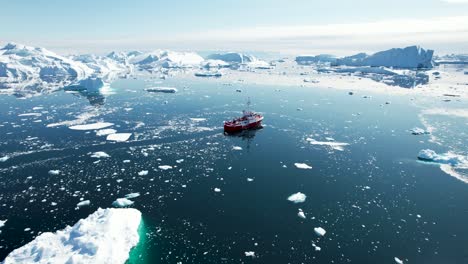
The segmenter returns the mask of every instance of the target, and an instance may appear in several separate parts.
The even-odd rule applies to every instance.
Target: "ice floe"
[[[301,203],[305,202],[306,199],[306,195],[300,192],[293,194],[288,197],[288,200],[294,203]]]
[[[416,127],[410,130],[410,132],[414,135],[419,135],[430,134],[430,132],[418,127]]]
[[[312,138],[307,138],[306,141],[313,145],[329,146],[331,148],[335,150],[342,151],[344,150],[344,146],[348,146],[349,144],[350,143],[339,142],[335,142],[334,139],[329,138],[325,138],[330,141],[318,141]]]
[[[0,162],[5,162],[11,157],[7,156],[4,156],[0,158]]]
[[[51,175],[59,175],[61,171],[59,170],[49,170],[48,174],[49,173]]]
[[[102,130],[97,130],[96,133],[97,136],[106,136],[110,134],[115,134],[117,131],[114,129],[100,129]]]
[[[314,232],[319,236],[324,236],[326,232],[326,230],[321,227],[316,227],[315,229],[314,227]]]
[[[139,176],[144,176],[148,175],[149,171],[148,173],[148,170],[143,170],[139,172],[138,173]]]
[[[101,129],[114,125],[113,123],[103,122],[99,122],[95,123],[87,124],[71,126],[69,128],[73,130],[96,130]]]
[[[135,209],[99,209],[88,217],[80,220],[73,226],[69,226],[54,233],[48,232],[42,233],[29,243],[11,252],[4,260],[4,264],[19,263],[100,263],[107,264],[125,263],[129,256],[130,250],[138,244],[139,240],[138,228],[141,221],[141,213]]]
[[[255,257],[255,252],[253,251],[247,251],[244,253],[246,257]]]
[[[307,165],[309,164],[303,163],[295,163],[293,164],[297,167],[295,168],[304,169],[312,169],[312,166]]]
[[[398,257],[394,257],[394,259],[395,263],[399,264],[403,264],[404,263],[403,260],[399,259]]]
[[[239,146],[235,146],[231,149],[236,150],[242,150],[242,147]]]
[[[299,209],[298,214],[299,217],[303,219],[307,219],[306,218],[305,214],[302,209]]]
[[[219,188],[214,188],[214,192],[221,192],[221,189]]]
[[[78,203],[77,202],[77,207],[80,208],[85,206],[89,206],[90,204],[90,200],[84,200],[82,201]]]
[[[136,192],[134,193],[132,193],[126,194],[124,198],[130,199],[135,198],[140,196],[140,193]]]
[[[174,168],[173,167],[169,165],[161,165],[157,167],[160,169],[165,170],[167,170]]]
[[[111,134],[107,135],[106,140],[111,141],[124,142],[128,140],[132,135],[132,133],[114,133],[116,134]]]
[[[97,151],[99,152],[95,152],[90,155],[91,157],[96,158],[108,158],[111,156],[109,155],[105,152],[101,151]]]
[[[0,220],[0,227],[1,229],[4,225],[5,227],[5,225],[8,220]]]
[[[453,153],[454,152],[448,152],[443,154],[439,154],[434,151],[435,150],[428,149],[424,149],[420,151],[418,155],[418,159],[425,161],[428,161],[436,163],[447,164],[454,166],[457,166],[463,164],[468,164],[468,160],[467,157]]]
[[[117,199],[111,204],[115,207],[126,207],[132,205],[134,202],[126,198],[119,198]]]

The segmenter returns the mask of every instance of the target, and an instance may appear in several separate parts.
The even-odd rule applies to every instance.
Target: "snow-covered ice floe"
[[[0,158],[0,162],[5,162],[11,157],[7,156],[4,156]]]
[[[0,220],[0,228],[1,228],[6,224],[7,220]]]
[[[96,135],[99,136],[106,136],[110,134],[114,134],[118,131],[114,129],[102,129],[97,131],[96,130]]]
[[[95,152],[91,154],[91,157],[96,158],[108,158],[111,156],[109,155],[105,152],[101,151],[97,151],[99,152]]]
[[[85,206],[89,206],[91,202],[89,201],[91,200],[84,200],[82,201],[78,203],[77,202],[77,207],[80,208]]]
[[[114,125],[113,123],[103,122],[96,122],[98,123],[94,123],[81,125],[70,126],[69,128],[73,130],[96,130],[101,129]]]
[[[253,257],[251,258],[255,257],[255,252],[253,251],[246,251],[245,254],[246,257]]]
[[[314,232],[319,236],[324,236],[326,232],[326,230],[321,227],[316,227],[315,229],[314,227]]]
[[[305,202],[306,199],[306,195],[300,192],[293,194],[288,197],[288,200],[294,203],[301,203]]]
[[[111,204],[115,207],[127,207],[133,204],[134,202],[126,198],[119,198],[117,199]]]
[[[49,173],[51,175],[59,175],[61,171],[59,170],[49,170],[48,174]]]
[[[403,264],[404,263],[403,260],[399,259],[398,257],[394,257],[394,259],[395,263],[399,264]]]
[[[330,141],[318,141],[312,138],[307,138],[306,141],[310,143],[312,145],[316,145],[327,146],[334,150],[343,151],[344,151],[344,146],[348,146],[350,144],[348,143],[340,142],[336,142],[333,140],[329,138],[326,140],[330,139]]]
[[[128,140],[131,137],[132,133],[114,133],[116,134],[111,134],[107,135],[106,140],[111,141],[123,142]]]
[[[174,168],[173,167],[169,165],[161,165],[157,167],[160,169],[165,170],[167,170]]]
[[[312,169],[312,166],[307,165],[309,164],[303,163],[295,163],[293,164],[297,167],[295,168],[304,169]]]
[[[125,198],[130,199],[132,199],[140,196],[140,193],[136,192],[134,193],[130,193],[126,195],[125,194]]]
[[[178,90],[176,88],[170,87],[152,87],[144,89],[149,92],[154,92],[171,93],[176,93]]]
[[[129,256],[130,250],[138,244],[139,240],[138,228],[141,222],[141,213],[135,209],[119,209],[111,208],[109,209],[99,209],[88,217],[80,220],[73,226],[69,226],[54,233],[49,232],[43,233],[38,236],[31,242],[11,252],[4,261],[4,264],[21,263],[99,263],[108,264],[125,263]]]
[[[419,135],[430,134],[430,132],[421,128],[417,127],[414,128],[410,130],[411,134],[415,135]]]

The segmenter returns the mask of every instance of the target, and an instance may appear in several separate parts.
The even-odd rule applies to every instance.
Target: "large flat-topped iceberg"
[[[138,229],[141,221],[141,214],[138,210],[129,208],[125,209],[120,209],[113,208],[109,209],[99,209],[88,217],[80,220],[73,226],[69,226],[62,230],[53,233],[49,232],[43,233],[27,244],[11,252],[4,261],[4,264],[19,263],[72,263],[76,264],[81,263],[97,263],[108,264],[124,263],[127,261],[131,249],[137,245],[139,241]]]
[[[337,59],[336,65],[359,66],[374,66],[372,67],[380,66],[402,68],[433,68],[433,61],[432,61],[434,50],[426,50],[418,46],[411,46],[404,48],[394,48],[389,50],[378,52],[372,55],[368,55],[364,53],[357,54],[352,56]]]
[[[248,55],[240,53],[233,52],[229,52],[227,53],[218,53],[212,54],[207,57],[208,60],[218,60],[230,63],[238,63],[240,64],[253,62],[253,61],[257,60],[256,58],[250,55]]]
[[[322,54],[314,56],[309,55],[305,55],[297,56],[295,60],[297,64],[304,65],[308,65],[318,63],[335,63],[337,59],[335,56],[327,54]]]

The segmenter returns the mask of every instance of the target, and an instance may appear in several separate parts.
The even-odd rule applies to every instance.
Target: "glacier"
[[[84,219],[79,220],[75,225],[67,227],[54,233],[48,232],[43,233],[27,244],[11,252],[2,263],[6,264],[15,263],[72,263],[76,264],[83,263],[125,263],[129,256],[130,250],[138,244],[139,240],[138,228],[141,222],[141,212],[135,209],[117,209],[113,208],[109,209],[99,209]]]

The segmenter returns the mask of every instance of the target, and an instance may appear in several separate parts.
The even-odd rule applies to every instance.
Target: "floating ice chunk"
[[[105,152],[101,151],[97,151],[99,152],[95,152],[91,154],[91,157],[96,158],[108,158],[111,156],[109,155]]]
[[[137,245],[139,238],[138,230],[141,220],[141,213],[135,209],[112,209],[99,209],[88,217],[80,220],[73,226],[69,226],[62,230],[53,233],[49,232],[43,233],[27,244],[11,252],[4,261],[4,264],[21,263],[102,263],[104,264],[125,263],[129,256],[130,250]]]
[[[8,220],[0,220],[0,228],[1,228],[5,225]]]
[[[96,130],[96,135],[99,136],[103,136],[111,134],[115,134],[117,131],[114,129],[102,129],[97,131]]]
[[[430,132],[418,127],[416,127],[410,130],[410,132],[414,135],[419,135],[430,134]]]
[[[179,159],[175,161],[177,162],[176,163],[180,164],[180,163],[184,162],[184,159]]]
[[[328,146],[335,150],[343,151],[345,149],[342,147],[349,145],[349,143],[339,142],[335,142],[334,139],[333,139],[329,141],[318,141],[314,139],[310,138],[307,138],[306,141],[313,145],[319,145]]]
[[[428,161],[443,164],[448,164],[452,166],[457,166],[463,164],[465,165],[468,164],[468,158],[451,152],[449,152],[442,154],[438,154],[434,151],[429,149],[424,149],[420,151],[418,155],[418,159],[425,161]]]
[[[206,71],[204,72],[196,72],[195,75],[197,77],[221,77],[222,75],[222,73],[220,72],[212,72]]]
[[[306,218],[305,214],[302,209],[299,209],[298,216],[303,219],[307,219]]]
[[[253,251],[246,251],[245,254],[246,257],[253,257],[251,258],[255,257],[255,252]]]
[[[119,198],[117,199],[111,204],[115,207],[126,207],[132,205],[134,202],[126,198]]]
[[[82,201],[78,203],[77,202],[77,207],[80,208],[80,207],[89,206],[90,204],[90,200],[86,200]]]
[[[154,92],[171,93],[176,93],[178,90],[176,88],[170,87],[153,87],[145,89],[146,91],[150,92]]]
[[[313,168],[305,163],[294,163],[295,166],[300,169],[311,169]]]
[[[326,232],[326,230],[321,227],[316,227],[315,229],[314,227],[314,232],[319,236],[324,236]]]
[[[160,169],[165,170],[167,170],[174,168],[173,167],[169,165],[161,165],[157,167]]]
[[[306,199],[306,195],[300,192],[293,194],[288,197],[288,200],[294,203],[301,203],[305,202]]]
[[[191,121],[195,122],[199,122],[206,121],[206,118],[190,118]]]
[[[397,257],[394,257],[394,261],[399,264],[403,264],[404,262]]]
[[[314,243],[312,243],[313,248],[314,246],[315,251],[321,251],[321,247],[318,246]]]
[[[125,195],[125,198],[130,199],[135,198],[140,196],[140,193],[138,192],[134,192],[136,193],[132,193]]]
[[[236,150],[242,150],[242,147],[239,146],[235,146],[231,149]]]
[[[59,170],[49,170],[48,174],[49,173],[51,175],[56,175],[60,174],[61,171]]]
[[[247,178],[247,181],[250,182],[254,181],[255,180],[251,178]]]
[[[7,156],[4,156],[0,158],[0,162],[5,162],[11,157]]]
[[[109,134],[106,138],[106,140],[113,141],[122,142],[126,141],[131,137],[132,133],[116,133],[114,134]]]
[[[143,170],[139,172],[138,173],[139,176],[144,176],[148,175],[148,170]]]
[[[114,125],[113,123],[103,122],[99,122],[95,123],[82,125],[77,125],[69,127],[70,129],[75,130],[96,130],[101,129]]]
[[[221,192],[221,189],[219,188],[214,188],[214,191],[217,192]]]
[[[22,113],[24,114],[20,114],[17,116],[22,117],[34,116],[37,117],[42,116],[42,114],[40,113]]]

